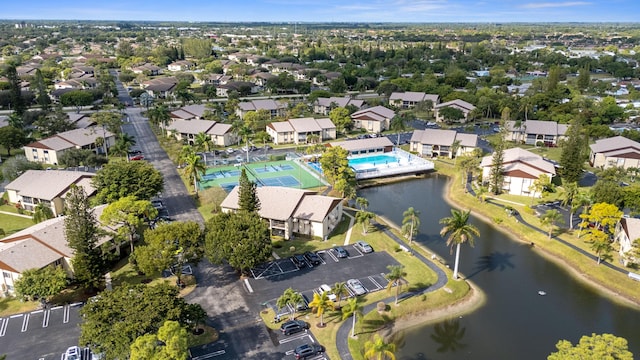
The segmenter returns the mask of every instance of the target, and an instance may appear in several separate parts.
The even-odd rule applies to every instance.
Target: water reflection
[[[455,352],[459,350],[464,349],[467,345],[462,342],[465,335],[466,329],[465,327],[461,327],[458,319],[449,319],[435,325],[434,328],[434,333],[429,336],[440,346],[435,350],[439,353],[450,352]]]

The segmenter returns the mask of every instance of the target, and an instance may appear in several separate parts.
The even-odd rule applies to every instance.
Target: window
[[[11,273],[7,272],[4,272],[3,270],[3,275],[5,279],[11,279]]]

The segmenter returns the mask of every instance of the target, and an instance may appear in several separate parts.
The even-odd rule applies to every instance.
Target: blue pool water
[[[388,155],[375,155],[371,156],[361,157],[349,159],[349,165],[353,167],[354,166],[358,166],[362,167],[362,165],[368,165],[371,167],[379,166],[384,164],[398,162],[398,158],[394,156]]]

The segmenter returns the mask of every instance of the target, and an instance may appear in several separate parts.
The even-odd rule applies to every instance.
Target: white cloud
[[[530,3],[522,5],[522,8],[534,9],[547,8],[570,7],[581,6],[591,5],[591,2],[577,1],[569,1],[571,2],[550,3],[552,2],[534,3]]]

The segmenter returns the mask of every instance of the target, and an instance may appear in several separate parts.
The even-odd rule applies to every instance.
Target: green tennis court
[[[306,189],[318,187],[326,185],[318,177],[294,161],[285,160],[281,161],[254,163],[238,166],[225,166],[212,168],[208,168],[206,172],[201,178],[199,185],[201,189],[205,189],[215,186],[220,186],[228,192],[232,190],[238,183],[240,174],[242,168],[247,168],[247,174],[250,180],[255,182],[260,186],[281,186]]]

